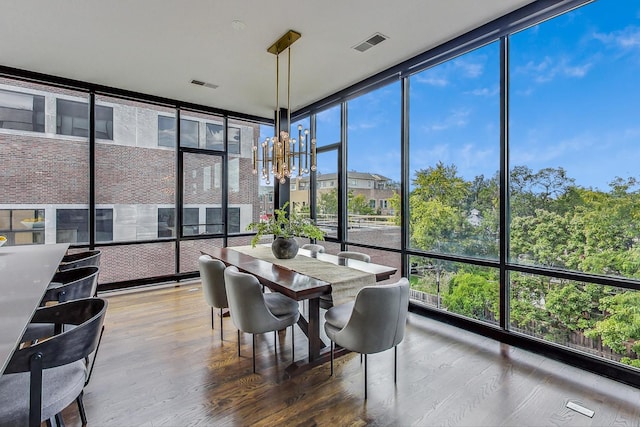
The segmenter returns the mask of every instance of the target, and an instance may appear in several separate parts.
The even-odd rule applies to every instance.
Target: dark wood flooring
[[[406,337],[398,348],[398,384],[393,384],[393,350],[369,356],[369,397],[363,401],[363,370],[357,353],[337,359],[335,377],[329,377],[329,366],[319,366],[293,379],[283,380],[284,369],[290,362],[290,330],[279,334],[278,359],[274,355],[274,334],[266,334],[257,338],[257,374],[252,373],[250,335],[243,335],[241,359],[236,355],[236,331],[229,317],[224,319],[224,341],[220,340],[217,318],[215,331],[210,329],[210,308],[204,303],[199,283],[167,288],[107,295],[109,302],[105,333],[93,376],[85,391],[84,399],[90,426],[245,426],[254,425],[277,426],[414,426],[640,426],[640,390],[492,340],[410,313]],[[67,426],[81,425],[74,404],[63,412]],[[565,407],[570,400],[596,412],[592,419]],[[296,326],[296,357],[306,353],[306,338]]]

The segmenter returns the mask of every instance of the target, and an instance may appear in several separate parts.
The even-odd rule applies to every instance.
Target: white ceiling
[[[266,50],[289,29],[301,32],[303,37],[292,46],[291,107],[294,111],[527,4],[533,0],[270,0],[30,0],[0,0],[0,65],[38,72],[270,118],[275,108],[275,57]],[[351,48],[378,32],[390,38],[363,53]],[[219,85],[216,90],[190,84],[192,78]],[[281,57],[281,89],[286,87],[285,76],[286,56]],[[244,29],[233,29],[233,20],[243,21]],[[285,91],[281,95],[281,105],[286,106]]]

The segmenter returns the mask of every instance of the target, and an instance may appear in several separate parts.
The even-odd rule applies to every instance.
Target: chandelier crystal
[[[256,143],[253,147],[253,173],[257,175],[259,168],[262,176],[267,185],[271,183],[270,176],[284,185],[287,179],[295,176],[299,177],[312,171],[316,171],[316,138],[309,138],[309,130],[300,125],[297,127],[298,133],[298,138],[291,138],[288,131],[282,130],[273,137],[267,138],[260,144]],[[287,86],[287,118],[286,129],[290,129],[291,124],[290,111],[291,53],[291,44],[301,37],[300,33],[290,30],[269,48],[267,51],[276,55],[276,130],[280,130],[280,120],[281,112],[279,98],[279,78],[280,74],[279,67],[279,55],[287,49],[288,57]]]

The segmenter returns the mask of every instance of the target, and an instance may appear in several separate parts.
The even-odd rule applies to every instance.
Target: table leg
[[[309,344],[308,348],[309,358],[309,362],[313,362],[319,356],[321,348],[327,347],[320,338],[320,323],[319,314],[320,316],[319,297],[309,299],[308,330],[308,338]]]

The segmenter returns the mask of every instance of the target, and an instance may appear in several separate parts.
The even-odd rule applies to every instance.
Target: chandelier
[[[309,142],[309,130],[300,125],[297,127],[298,133],[298,138],[291,138],[288,131],[291,125],[290,104],[291,70],[291,45],[301,37],[300,33],[290,30],[266,50],[276,56],[276,136],[266,139],[260,144],[256,143],[253,147],[253,173],[257,174],[259,169],[262,177],[269,185],[271,175],[281,184],[285,184],[287,179],[293,176],[301,177],[303,175],[316,170],[316,141],[313,137]],[[280,92],[279,83],[280,78],[279,55],[286,50],[288,58],[287,81],[287,115],[286,130],[280,130],[280,121],[281,113],[279,96]]]

